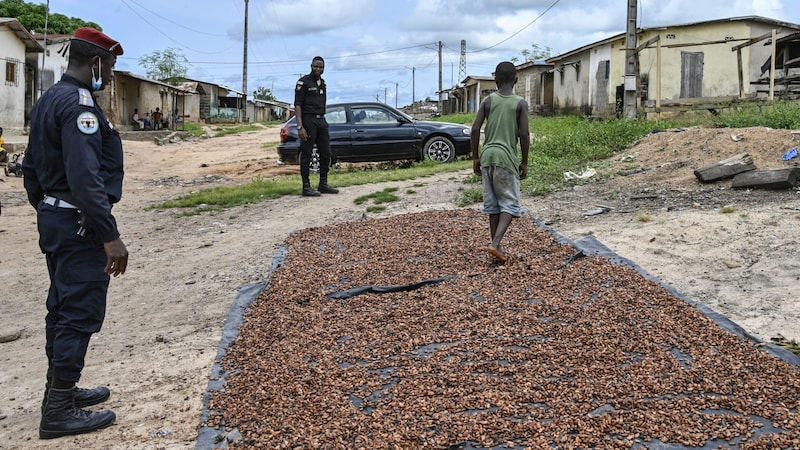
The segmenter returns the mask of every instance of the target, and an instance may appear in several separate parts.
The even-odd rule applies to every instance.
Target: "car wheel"
[[[425,158],[438,162],[446,163],[451,162],[455,159],[455,147],[451,140],[442,136],[434,136],[424,144],[423,154]]]
[[[320,169],[320,157],[319,152],[316,146],[312,149],[310,164],[310,171],[313,173],[318,173]]]

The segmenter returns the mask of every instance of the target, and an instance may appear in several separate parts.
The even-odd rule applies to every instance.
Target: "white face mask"
[[[99,77],[95,77],[95,73],[92,67],[92,90],[96,91],[101,90],[103,85],[102,74],[102,59],[98,59],[98,71]]]

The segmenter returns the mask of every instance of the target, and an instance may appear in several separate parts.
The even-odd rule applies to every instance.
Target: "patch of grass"
[[[435,121],[456,123],[471,126],[474,121],[475,115],[474,113],[459,113],[457,114],[450,114],[439,117],[430,118],[425,120]]]
[[[477,175],[473,173],[464,178],[462,182],[465,184],[475,184],[482,183],[482,177]]]
[[[255,178],[243,185],[218,187],[200,190],[178,198],[150,206],[146,209],[192,208],[190,215],[248,204],[253,204],[287,195],[299,195],[301,190],[301,181],[299,175],[288,175],[271,179]],[[456,161],[446,164],[425,161],[415,164],[408,168],[385,171],[377,170],[347,172],[330,171],[329,176],[329,183],[340,188],[351,186],[393,181],[401,181],[418,178],[423,178],[441,172],[456,172],[471,167],[471,161]]]
[[[370,200],[372,200],[375,205],[379,204],[397,201],[399,197],[393,193],[400,189],[396,187],[390,187],[380,191],[362,196],[357,197],[354,201],[354,203],[359,205],[364,203]]]
[[[641,211],[636,213],[636,217],[638,221],[643,222],[648,222],[652,221],[652,217],[647,213]]]
[[[800,127],[800,105],[793,101],[783,100],[771,102],[765,101],[743,103],[729,109],[724,110],[714,121],[717,126],[737,128],[761,126],[779,129],[794,129]]]
[[[563,173],[568,171],[581,172],[588,167],[593,167],[595,163],[627,149],[635,142],[654,130],[675,127],[675,122],[659,121],[637,121],[621,119],[613,119],[589,122],[579,117],[564,117],[546,118],[536,117],[531,119],[531,132],[536,134],[537,138],[532,141],[529,153],[528,178],[521,183],[522,193],[530,195],[542,195],[564,185]]]
[[[191,122],[186,122],[181,126],[183,131],[189,132],[192,136],[197,137],[205,136],[206,134],[205,130],[199,125]]]
[[[456,202],[457,206],[462,207],[468,206],[477,203],[483,202],[483,193],[482,188],[473,188],[462,191]]]
[[[262,128],[258,125],[249,123],[235,126],[231,126],[221,127],[216,130],[214,137],[219,137],[257,130]]]
[[[387,208],[386,206],[376,205],[371,205],[366,208],[366,211],[372,213],[377,213],[385,211]]]
[[[761,126],[786,129],[800,128],[800,107],[795,102],[772,102],[744,103],[725,110],[718,117],[687,115],[663,121],[615,119],[588,121],[581,117],[564,116],[558,117],[530,117],[530,126],[533,137],[529,153],[528,177],[520,183],[523,195],[541,195],[567,185],[563,176],[564,171],[581,172],[587,168],[603,167],[603,161],[619,152],[627,151],[632,144],[655,130],[694,126],[721,126],[738,127]],[[213,211],[238,205],[253,203],[286,195],[299,195],[300,189],[299,176],[294,175],[271,180],[254,180],[242,186],[208,189],[157,205],[152,208],[193,208],[197,211]],[[472,168],[472,162],[468,157],[446,164],[404,161],[376,164],[373,169],[343,170],[338,166],[328,175],[332,184],[340,187],[423,178],[440,172],[458,172]],[[474,113],[442,116],[433,120],[470,124],[474,121]],[[221,127],[217,135],[237,133],[256,129],[257,124],[246,124],[241,126]],[[454,177],[468,184],[480,182],[480,176]],[[463,196],[458,201],[469,201]],[[193,125],[187,122],[187,130]]]
[[[726,205],[720,209],[720,213],[727,214],[728,214],[732,213],[736,211],[736,209],[735,207],[730,205]]]

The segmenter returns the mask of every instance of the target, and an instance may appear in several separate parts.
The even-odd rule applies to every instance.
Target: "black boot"
[[[87,411],[76,407],[74,403],[75,388],[59,389],[50,387],[40,422],[39,439],[49,439],[90,432],[112,425],[116,418],[115,412],[110,411]]]
[[[110,398],[110,390],[106,387],[101,386],[93,389],[87,389],[75,387],[74,392],[74,403],[76,407],[81,408],[92,406],[105,402]],[[47,380],[44,394],[41,406],[43,412],[52,380],[52,375],[50,371],[48,371]]]
[[[74,405],[78,408],[82,408],[96,405],[107,401],[110,397],[110,390],[103,386],[92,389],[87,389],[76,387],[74,389]],[[45,394],[41,406],[43,412],[46,403],[47,397],[50,387],[46,386]]]
[[[339,190],[331,186],[327,182],[327,175],[321,175],[319,184],[318,189],[319,193],[330,194],[338,194]]]
[[[320,196],[320,192],[312,188],[310,182],[306,180],[303,180],[302,196],[313,197],[315,197]]]

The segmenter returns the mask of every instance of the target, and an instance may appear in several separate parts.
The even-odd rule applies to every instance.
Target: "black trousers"
[[[308,140],[301,142],[300,149],[300,170],[301,176],[304,182],[308,181],[310,174],[310,166],[313,147],[316,145],[320,156],[320,175],[321,179],[327,177],[331,162],[331,154],[329,126],[324,117],[313,114],[303,114],[302,118],[302,122],[308,136]]]
[[[104,271],[107,258],[101,240],[90,231],[84,236],[77,235],[79,214],[76,209],[61,208],[41,203],[38,210],[39,245],[45,255],[50,279],[50,286],[47,297],[46,336],[45,350],[55,378],[65,381],[79,382],[84,365],[85,357],[91,336],[100,330],[105,318],[107,295],[110,278]]]

